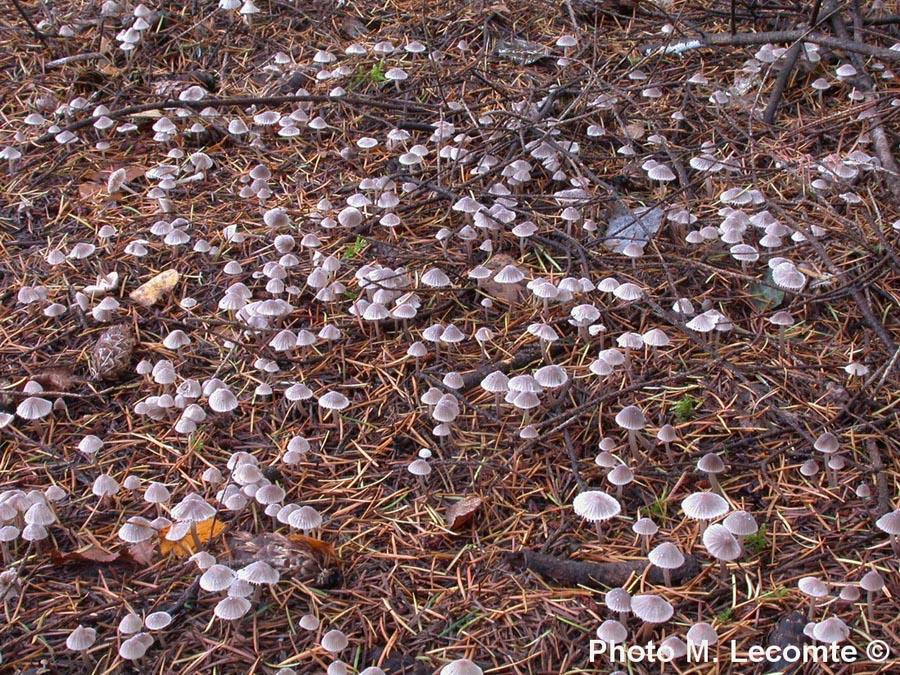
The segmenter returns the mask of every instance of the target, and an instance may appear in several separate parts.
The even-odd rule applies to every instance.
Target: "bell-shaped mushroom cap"
[[[510,264],[502,268],[494,277],[494,281],[501,284],[514,284],[522,281],[525,277],[524,273],[515,266]]]
[[[407,467],[408,472],[417,476],[428,476],[431,472],[431,466],[425,459],[415,459]]]
[[[616,644],[624,642],[628,634],[627,628],[620,621],[610,619],[603,622],[598,628],[596,632],[598,639],[609,643]]]
[[[243,597],[238,597],[229,595],[219,601],[214,608],[214,612],[215,616],[221,619],[229,621],[237,620],[246,614],[251,609],[251,602]]]
[[[651,347],[663,347],[670,344],[670,340],[664,331],[658,328],[653,328],[642,334],[642,341],[647,345]]]
[[[830,644],[839,643],[847,639],[850,631],[844,621],[837,617],[831,617],[815,624],[813,628],[813,637],[818,641]]]
[[[719,517],[725,514],[729,509],[728,503],[724,498],[717,494],[712,492],[700,491],[690,495],[683,500],[681,505],[685,515],[689,518],[697,520],[711,520]]]
[[[725,471],[726,467],[723,461],[719,455],[714,453],[706,453],[698,462],[697,466],[700,471],[712,474],[718,474]]]
[[[687,652],[687,644],[677,636],[670,636],[663,641],[660,645],[660,650],[665,650],[671,657],[671,659],[677,659],[686,656]]]
[[[577,495],[573,502],[573,507],[577,515],[590,522],[595,522],[608,520],[618,514],[621,510],[621,505],[615,498],[601,491],[584,491]]]
[[[440,671],[440,675],[483,675],[483,671],[479,666],[469,659],[458,659],[445,665]]]
[[[619,411],[615,418],[616,424],[622,428],[629,430],[639,430],[644,428],[646,424],[646,420],[642,411],[636,405],[630,405]]]
[[[67,637],[66,642],[66,647],[72,651],[82,651],[87,649],[93,645],[96,639],[96,630],[79,624]]]
[[[618,613],[631,613],[631,596],[625,588],[614,588],[605,593],[604,600],[608,609]]]
[[[325,394],[318,398],[318,404],[322,407],[329,410],[341,410],[346,409],[349,405],[349,399],[341,393],[332,391]]]
[[[421,278],[422,283],[429,287],[440,288],[448,286],[451,282],[450,278],[441,270],[435,267],[430,269],[423,274]]]
[[[268,563],[263,560],[258,560],[251,563],[240,570],[236,574],[237,578],[245,580],[252,584],[257,585],[265,584],[269,585],[277,583],[280,578],[279,572]]]
[[[127,543],[137,543],[145,541],[155,536],[159,533],[157,529],[153,527],[149,520],[140,516],[132,516],[119,528],[118,535],[121,540]]]
[[[523,374],[521,375],[517,375],[509,379],[508,384],[508,390],[516,392],[541,393],[543,388],[532,375]]]
[[[868,592],[875,592],[883,589],[885,584],[883,579],[879,573],[875,570],[871,570],[862,577],[859,584],[862,589]]]
[[[334,653],[340,652],[348,646],[348,638],[341,630],[330,630],[324,634],[321,640],[321,644],[322,648],[329,652]]]
[[[710,645],[716,644],[718,637],[717,633],[713,626],[706,622],[698,622],[689,629],[686,636],[688,644],[699,645],[705,644]]]
[[[631,608],[633,613],[644,622],[649,623],[662,623],[669,620],[674,615],[674,610],[671,604],[659,596],[650,594],[634,595],[631,601]]]
[[[92,493],[96,496],[103,498],[103,497],[115,495],[119,491],[120,487],[117,481],[111,476],[107,474],[100,474],[95,480],[92,485]]]
[[[743,537],[751,535],[758,531],[758,525],[756,519],[749,513],[742,510],[731,512],[722,522],[725,528],[738,537]]]
[[[624,282],[626,283],[619,284],[612,292],[615,297],[625,301],[633,301],[638,300],[643,297],[644,293],[640,287],[633,283],[629,282]]]
[[[721,561],[731,561],[737,559],[742,553],[741,545],[734,535],[730,532],[722,525],[718,524],[714,524],[709,526],[703,533],[703,545],[712,556]]]
[[[651,536],[659,532],[659,526],[649,517],[642,517],[632,525],[632,529],[636,534],[644,536]]]
[[[121,643],[118,652],[120,657],[126,660],[136,660],[142,658],[149,647],[149,645],[143,636],[146,634],[137,634],[127,639]]]
[[[52,410],[53,405],[49,400],[39,397],[27,397],[17,407],[16,414],[23,419],[34,420],[42,418],[50,414]]]
[[[326,671],[327,675],[349,675],[350,670],[346,664],[339,660],[336,660],[330,663]]]
[[[841,591],[839,596],[842,600],[853,603],[859,600],[861,594],[858,586],[851,584],[844,587]]]
[[[839,442],[836,436],[830,432],[825,432],[818,437],[814,443],[814,447],[816,450],[825,454],[831,454],[837,452],[839,448]]]
[[[506,393],[509,389],[509,378],[501,371],[497,370],[490,373],[481,380],[480,386],[486,391],[493,393]]]
[[[295,529],[310,530],[320,527],[323,521],[321,514],[315,508],[308,506],[302,506],[290,514],[289,519],[289,525]]]
[[[57,522],[57,518],[53,511],[43,499],[32,504],[27,510],[24,515],[25,523],[29,524],[45,526],[51,525]]]
[[[199,584],[202,589],[211,592],[216,592],[228,589],[232,584],[236,577],[234,571],[230,568],[221,564],[213,564],[204,571],[199,580]]]
[[[567,372],[562,366],[551,364],[540,368],[534,371],[535,380],[544,388],[552,389],[560,387],[566,383],[569,379]]]
[[[132,613],[127,613],[119,622],[117,630],[120,634],[129,635],[136,633],[143,627],[143,621],[139,615]]]
[[[634,474],[628,467],[623,464],[619,464],[609,472],[608,472],[606,477],[613,485],[622,486],[630,484],[634,479]]]
[[[299,624],[302,629],[309,631],[313,631],[317,630],[320,624],[319,619],[315,616],[311,614],[304,614],[300,619]]]
[[[663,443],[671,443],[677,440],[678,437],[675,428],[670,424],[664,424],[659,430],[656,436],[659,441]]]
[[[170,492],[163,484],[156,482],[151,482],[146,489],[144,495],[144,500],[149,503],[160,504],[168,501],[170,497]]]
[[[386,675],[384,670],[376,666],[370,666],[360,671],[358,675]]]
[[[684,564],[685,559],[683,555],[676,545],[670,542],[663,542],[650,551],[648,555],[649,561],[658,567],[665,569],[676,569],[680,567]]]
[[[170,625],[173,619],[170,613],[165,611],[158,611],[150,614],[145,617],[144,624],[149,630],[160,630]]]
[[[221,413],[228,412],[237,408],[239,404],[237,397],[227,388],[223,387],[217,389],[209,395],[208,402],[209,406],[214,412]]]
[[[876,520],[876,527],[888,534],[894,536],[900,535],[900,509],[898,509],[881,516],[881,517]]]
[[[177,521],[186,522],[200,522],[213,518],[216,514],[216,509],[201,497],[195,493],[190,493],[180,502],[171,509],[171,517]]]
[[[828,592],[826,584],[816,577],[808,576],[801,578],[798,582],[798,588],[805,594],[814,598],[819,598],[827,596]]]

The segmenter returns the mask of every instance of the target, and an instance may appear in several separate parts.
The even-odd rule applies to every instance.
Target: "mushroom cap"
[[[818,641],[831,644],[842,642],[848,638],[849,634],[849,629],[842,619],[836,617],[831,617],[815,624],[813,628],[813,637]]]
[[[329,410],[341,410],[346,409],[349,405],[349,399],[339,392],[332,391],[323,395],[318,398],[318,403],[320,406]]]
[[[621,510],[621,505],[615,498],[604,492],[598,491],[584,491],[577,495],[573,502],[573,506],[576,513],[584,519],[590,522],[598,522],[607,520],[618,514]]]
[[[704,532],[702,537],[704,546],[710,554],[718,560],[723,561],[731,561],[736,559],[741,555],[742,551],[741,545],[734,535],[725,528],[725,526],[718,524],[714,524],[709,526]]]
[[[614,644],[624,642],[628,635],[627,628],[618,620],[609,619],[604,621],[597,629],[596,634],[598,639]]]
[[[859,600],[860,596],[860,591],[858,586],[851,584],[844,587],[841,591],[839,597],[843,600],[850,602],[855,602]]]
[[[671,443],[677,440],[678,437],[675,428],[670,424],[666,424],[659,428],[656,438],[663,443]]]
[[[346,648],[349,642],[347,637],[341,630],[330,630],[324,634],[321,640],[321,644],[322,648],[331,653],[336,653],[341,651]]]
[[[213,564],[202,573],[199,580],[199,584],[202,589],[211,592],[216,592],[225,590],[229,588],[237,577],[232,569],[222,564]]]
[[[407,467],[408,472],[417,476],[428,476],[431,472],[431,466],[425,459],[415,459]]]
[[[859,583],[860,587],[868,592],[875,592],[883,589],[885,584],[883,579],[879,573],[875,570],[871,570],[862,577]]]
[[[279,572],[268,563],[263,560],[257,560],[244,567],[236,573],[237,578],[247,581],[252,584],[257,585],[265,584],[269,585],[277,583],[280,578]]]
[[[617,413],[615,420],[616,424],[622,428],[632,431],[643,429],[646,424],[646,420],[642,411],[636,405],[628,405]]]
[[[633,471],[623,464],[618,464],[609,472],[608,472],[606,477],[613,485],[622,486],[629,484],[634,480],[634,476]]]
[[[506,393],[509,389],[509,378],[501,371],[497,370],[490,373],[481,380],[480,386],[486,391],[493,393]]]
[[[159,534],[158,530],[154,528],[149,520],[140,516],[131,517],[119,528],[118,535],[121,540],[127,543],[138,543],[149,539]]]
[[[876,527],[888,534],[894,536],[900,535],[900,509],[895,510],[883,515],[875,521]]]
[[[701,645],[705,643],[709,645],[715,645],[718,639],[718,634],[711,624],[704,622],[698,622],[689,629],[686,635],[688,644]]]
[[[726,468],[726,465],[719,455],[715,453],[707,453],[699,460],[697,466],[699,470],[709,474],[718,474],[724,472]]]
[[[711,520],[725,514],[729,509],[728,503],[724,498],[717,494],[712,492],[700,491],[691,494],[682,501],[682,509],[687,517],[696,520]]]
[[[825,454],[831,454],[836,452],[839,448],[839,442],[836,436],[830,432],[825,432],[818,437],[814,443],[814,447],[816,450]]]
[[[315,616],[311,614],[306,614],[301,617],[299,623],[300,627],[308,631],[313,631],[317,630],[320,624],[320,620]]]
[[[756,519],[749,513],[743,510],[739,510],[731,513],[724,519],[722,524],[733,534],[739,537],[747,536],[758,532],[758,525]]]
[[[662,623],[669,620],[674,615],[674,610],[671,604],[658,595],[646,594],[632,596],[631,607],[633,613],[644,622],[649,623]]]
[[[828,595],[828,590],[826,584],[816,577],[808,576],[801,578],[798,582],[798,587],[804,594],[814,598],[820,598]]]
[[[675,544],[668,542],[663,542],[650,551],[648,555],[649,561],[659,568],[666,569],[676,569],[682,566],[685,560],[684,556]]]
[[[483,675],[483,671],[479,666],[469,659],[458,659],[445,665],[440,671],[440,675]]]
[[[216,509],[201,497],[195,493],[191,493],[171,509],[171,516],[174,520],[184,522],[201,522],[214,517],[217,513]]]
[[[150,614],[145,617],[144,624],[149,630],[160,630],[170,625],[173,619],[172,615],[168,612],[164,611],[158,611]]]
[[[66,647],[72,651],[82,651],[87,649],[93,645],[96,639],[96,630],[79,624],[67,637],[66,642]]]
[[[251,602],[245,598],[229,595],[219,601],[214,608],[214,612],[215,616],[221,619],[230,621],[238,619],[246,614],[251,609]]]
[[[642,517],[633,524],[632,529],[635,533],[644,536],[651,536],[659,532],[659,526],[649,517]]]
[[[622,613],[631,613],[631,595],[625,588],[613,588],[605,594],[604,599],[606,606],[612,611]]]
[[[295,529],[308,530],[317,528],[322,525],[323,520],[321,515],[317,510],[310,506],[302,506],[290,513],[289,521],[289,525]]]

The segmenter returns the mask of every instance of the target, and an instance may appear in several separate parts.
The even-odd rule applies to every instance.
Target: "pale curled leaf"
[[[145,307],[149,307],[156,303],[165,295],[173,290],[180,278],[180,274],[174,270],[167,270],[158,274],[141,286],[136,289],[130,294],[130,298],[139,304]]]

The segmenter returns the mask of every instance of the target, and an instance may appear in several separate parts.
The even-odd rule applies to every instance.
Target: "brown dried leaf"
[[[53,367],[41,371],[33,375],[31,379],[38,382],[47,390],[59,392],[70,392],[74,387],[76,380],[70,368],[64,367]]]
[[[173,290],[180,278],[180,274],[174,270],[167,270],[158,274],[148,281],[136,289],[130,294],[130,298],[139,304],[145,307],[149,307],[156,303],[165,295]]]
[[[155,547],[154,539],[149,539],[142,542],[136,543],[128,546],[127,550],[138,565],[148,566],[152,564],[154,559]]]
[[[469,523],[474,517],[475,513],[479,510],[483,503],[483,499],[477,496],[469,496],[453,504],[448,508],[445,516],[448,529],[459,531]]]
[[[525,281],[515,284],[502,284],[493,280],[493,276],[507,265],[516,264],[515,259],[506,254],[497,254],[483,264],[492,272],[492,276],[478,281],[478,287],[489,296],[493,298],[502,300],[508,303],[515,303],[524,295]]]
[[[107,564],[117,563],[122,564],[137,564],[135,560],[128,551],[109,551],[92,544],[80,550],[67,552],[55,550],[50,552],[50,558],[54,565],[62,565]]]

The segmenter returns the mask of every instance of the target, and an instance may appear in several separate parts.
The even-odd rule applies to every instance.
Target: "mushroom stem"
[[[671,570],[668,568],[663,568],[663,574],[665,585],[668,587],[672,587]]]
[[[707,476],[712,489],[716,493],[725,498],[725,496],[719,483],[717,477],[715,473],[707,472]]]
[[[874,591],[867,590],[866,593],[867,616],[870,622],[874,620]]]
[[[597,534],[597,540],[599,544],[603,544],[605,540],[605,533],[603,527],[603,521],[596,521],[595,526]]]
[[[641,459],[637,444],[636,431],[629,429],[628,432],[628,441],[631,452],[632,460],[637,463]]]

